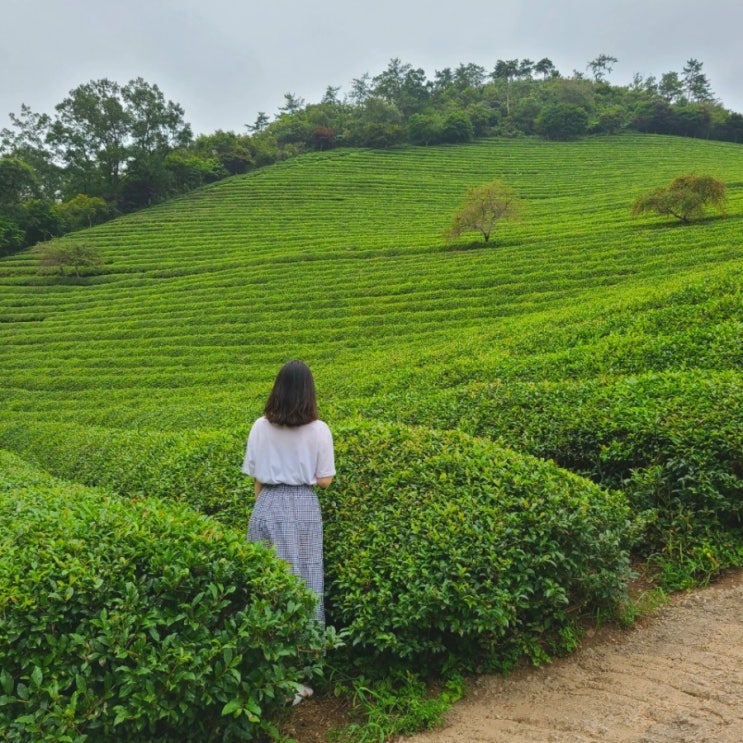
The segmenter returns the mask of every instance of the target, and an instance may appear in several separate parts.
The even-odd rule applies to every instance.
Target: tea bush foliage
[[[689,567],[701,577],[713,575],[723,568],[738,564],[741,556],[739,544],[743,521],[743,426],[743,380],[738,372],[712,373],[702,370],[694,372],[655,373],[610,380],[586,380],[578,382],[479,383],[454,389],[417,404],[409,398],[404,418],[418,422],[435,421],[495,440],[544,459],[549,459],[610,489],[623,490],[636,516],[641,518],[644,532],[635,550],[647,556],[659,553],[678,559],[680,551],[693,550],[703,557]]]
[[[456,657],[462,664],[506,665],[525,652],[539,660],[560,649],[559,629],[567,627],[576,612],[601,610],[609,614],[623,597],[632,527],[629,512],[621,495],[604,490],[553,465],[462,434],[396,425],[349,423],[335,431],[339,475],[333,487],[321,495],[326,532],[327,603],[330,621],[348,630],[356,655],[381,655],[440,665]],[[245,532],[249,511],[248,478],[236,488],[241,439],[235,433],[166,435],[151,433],[137,441],[132,433],[49,425],[37,430],[4,432],[1,438],[32,457],[42,450],[53,468],[67,477],[109,487],[128,494],[167,493],[196,508],[208,506],[219,519]],[[95,458],[75,457],[75,451],[95,451]],[[207,506],[201,493],[213,494]],[[194,466],[208,460],[210,468]]]
[[[15,456],[0,452],[0,726],[7,741],[173,741],[250,740],[275,730],[272,720],[316,666],[325,646],[324,635],[313,618],[314,598],[270,551],[250,543],[210,519],[151,497],[128,500],[50,478],[20,462]]]
[[[430,670],[453,662],[483,668],[506,668],[524,654],[537,662],[565,649],[576,613],[604,610],[610,614],[624,596],[631,531],[630,513],[622,494],[610,492],[550,464],[459,433],[379,424],[340,429],[338,440],[340,493],[323,496],[326,526],[329,615],[341,626],[349,628],[356,653],[387,660],[405,658],[413,665]]]

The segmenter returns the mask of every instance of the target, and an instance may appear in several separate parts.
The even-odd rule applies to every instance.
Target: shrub
[[[487,436],[576,472],[606,487],[623,490],[635,514],[645,521],[645,532],[636,548],[647,557],[658,552],[675,561],[691,551],[709,554],[702,560],[688,562],[689,571],[704,578],[743,561],[743,503],[739,497],[743,487],[743,387],[738,373],[697,371],[633,376],[614,380],[496,384],[475,384],[442,393],[435,399],[418,402],[408,401],[406,416],[413,420],[436,420],[439,426],[458,426],[474,434]]]
[[[64,276],[67,268],[78,278],[85,274],[98,272],[105,262],[97,249],[84,243],[72,242],[46,243],[36,250],[39,254],[39,273],[57,273]]]
[[[275,733],[271,720],[312,666],[315,670],[324,644],[323,634],[313,619],[314,598],[270,551],[218,526],[214,521],[155,499],[123,499],[49,478],[19,463],[16,458],[0,452],[0,688],[0,726],[7,741],[205,741],[252,740],[261,733]]]
[[[360,425],[342,429],[336,435],[339,467],[337,488],[323,495],[326,535],[327,606],[332,621],[349,629],[357,654],[390,660],[395,658],[431,669],[451,661],[484,668],[507,667],[525,653],[535,661],[570,647],[572,620],[580,611],[612,610],[623,595],[628,572],[627,549],[630,527],[628,510],[622,497],[549,464],[458,433],[385,425]]]
[[[441,141],[448,143],[455,143],[471,141],[474,135],[474,131],[472,123],[467,113],[463,111],[454,111],[446,116],[443,121],[441,132]]]
[[[91,486],[109,487],[120,494],[129,496],[148,495],[175,500],[203,514],[219,516],[221,523],[242,531],[246,530],[253,496],[251,482],[240,472],[241,454],[247,435],[215,432],[166,433],[69,425],[48,425],[29,428],[19,424],[0,428],[0,446],[17,452],[26,459],[36,463],[55,475]]]
[[[468,665],[506,666],[525,653],[538,660],[569,645],[569,628],[576,611],[610,610],[621,599],[627,573],[628,511],[622,498],[545,462],[503,450],[490,443],[452,432],[444,433],[401,426],[354,424],[335,430],[339,472],[335,485],[320,495],[326,530],[326,601],[331,623],[349,628],[354,655],[403,659],[403,663],[446,663],[451,655]],[[31,454],[44,451],[44,458],[69,477],[104,480],[121,492],[147,492],[152,485],[164,496],[170,486],[174,498],[183,497],[181,484],[189,479],[187,502],[195,503],[198,492],[231,492],[235,477],[242,479],[244,509],[249,508],[248,480],[238,472],[245,440],[238,434],[147,435],[137,445],[135,433],[97,431],[97,440],[74,427],[49,425],[46,430],[0,429],[0,441]],[[231,507],[216,511],[218,499],[202,498],[213,504],[216,516],[244,529],[248,520]],[[209,467],[182,466],[194,461],[211,462]]]

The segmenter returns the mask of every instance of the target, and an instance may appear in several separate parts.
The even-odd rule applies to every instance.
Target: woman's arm
[[[259,482],[256,478],[254,485],[255,485],[255,497],[257,498],[263,488],[263,483]]]
[[[317,478],[316,483],[319,488],[326,489],[331,484],[333,480],[333,476],[329,476],[325,477]]]

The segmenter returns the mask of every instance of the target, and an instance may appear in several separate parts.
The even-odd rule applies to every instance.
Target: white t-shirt
[[[318,479],[335,475],[334,455],[332,435],[326,423],[320,420],[296,427],[282,426],[270,423],[264,416],[254,422],[249,435],[242,471],[264,484],[315,485]]]

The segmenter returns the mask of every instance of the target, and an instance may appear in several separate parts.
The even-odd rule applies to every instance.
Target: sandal
[[[292,703],[292,707],[297,705],[306,699],[309,699],[314,693],[312,688],[306,685],[302,684],[297,692],[294,697]]]

